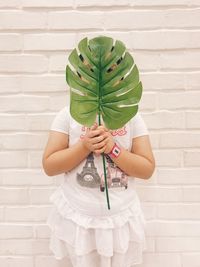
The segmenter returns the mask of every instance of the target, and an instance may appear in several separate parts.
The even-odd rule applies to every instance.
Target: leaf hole
[[[92,69],[90,64],[86,61],[82,55],[81,53],[79,56],[79,57],[85,66],[89,68],[91,72],[94,72],[94,70]]]
[[[84,61],[84,59],[82,55],[80,53],[79,58],[80,58],[83,63]]]
[[[77,71],[78,76],[81,78],[82,78],[81,74]]]

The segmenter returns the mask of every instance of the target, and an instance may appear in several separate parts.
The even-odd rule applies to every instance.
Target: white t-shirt
[[[70,171],[63,174],[65,178],[61,187],[64,195],[74,208],[78,209],[85,214],[106,215],[108,211],[106,199],[106,192],[104,184],[104,176],[102,155],[97,156],[92,153],[76,167]],[[123,171],[116,166],[109,156],[105,156],[106,168],[110,206],[113,213],[120,211],[127,207],[135,198],[138,198],[135,190],[134,177],[127,176]],[[69,147],[74,144],[83,137],[86,132],[87,128],[74,120],[71,116],[68,105],[58,112],[51,125],[50,130],[61,132],[69,136]],[[141,136],[150,134],[139,112],[124,126],[120,129],[112,131],[113,139],[121,146],[129,151],[131,150],[132,144],[132,139]]]

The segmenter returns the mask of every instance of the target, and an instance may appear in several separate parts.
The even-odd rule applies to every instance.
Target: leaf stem
[[[107,181],[106,170],[105,157],[104,153],[100,154],[102,155],[103,165],[104,173],[104,177],[106,192],[106,197],[107,201],[108,209],[110,209],[110,204],[109,199],[108,188]],[[98,119],[99,125],[101,125],[101,121],[100,112],[98,114]]]

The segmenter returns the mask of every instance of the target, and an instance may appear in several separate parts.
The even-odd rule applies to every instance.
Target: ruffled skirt
[[[54,205],[47,219],[47,223],[51,230],[50,244],[50,248],[56,259],[63,259],[65,256],[69,258],[73,267],[130,267],[136,264],[142,263],[142,256],[143,252],[146,248],[145,229],[146,222],[138,201],[138,203],[133,202],[125,209],[116,214],[105,216],[91,216],[82,213],[77,209],[73,208],[63,193],[62,189],[60,187],[51,195],[50,200]]]

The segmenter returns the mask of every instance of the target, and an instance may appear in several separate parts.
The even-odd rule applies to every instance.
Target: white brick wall
[[[144,254],[144,263],[139,267],[200,267],[200,109],[200,0],[119,0],[0,0],[0,145],[0,267],[69,267],[68,262],[55,260],[48,247],[49,237],[49,230],[45,223],[50,209],[49,196],[55,189],[62,179],[62,175],[52,178],[46,176],[41,167],[41,159],[51,121],[55,115],[68,101],[67,86],[65,82],[65,68],[68,56],[72,48],[85,36],[93,37],[99,34],[105,34],[124,41],[132,53],[140,71],[144,89],[140,108],[151,135],[151,139],[157,165],[156,171],[151,179],[147,181],[137,179],[137,189],[147,221],[147,250]]]

